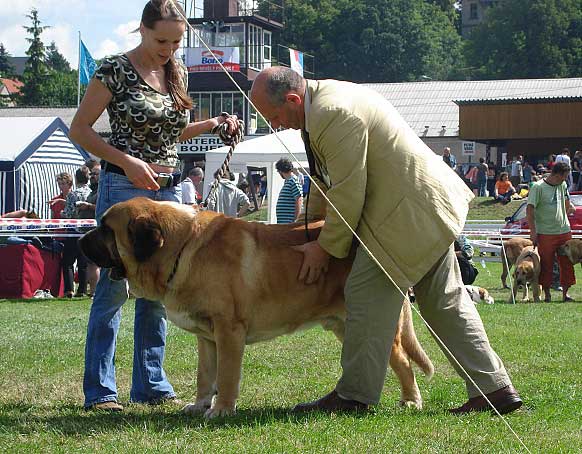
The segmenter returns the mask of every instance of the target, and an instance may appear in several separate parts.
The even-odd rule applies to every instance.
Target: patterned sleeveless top
[[[154,89],[143,80],[126,55],[121,54],[105,58],[94,75],[112,92],[113,97],[107,108],[112,133],[108,143],[121,151],[145,162],[172,167],[177,167],[179,163],[176,146],[179,137],[189,122],[189,110],[177,111],[169,94],[164,94]],[[184,69],[185,84],[187,84],[187,73]]]

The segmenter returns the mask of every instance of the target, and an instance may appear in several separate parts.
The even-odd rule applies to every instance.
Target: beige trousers
[[[335,389],[342,397],[369,404],[375,404],[379,401],[387,369],[391,347],[395,334],[403,300],[401,293],[389,280],[362,248],[358,248],[352,269],[345,286],[347,316],[341,362],[343,373]],[[482,322],[473,302],[464,288],[452,245],[448,250],[414,288],[416,298],[421,314],[482,391],[488,393],[511,384],[502,362],[490,345]],[[443,350],[456,371],[465,381],[469,397],[481,395],[447,353]]]

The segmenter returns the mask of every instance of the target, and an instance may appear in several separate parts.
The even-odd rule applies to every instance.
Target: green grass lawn
[[[153,408],[138,405],[128,406],[122,414],[99,414],[83,411],[82,380],[84,336],[90,300],[0,301],[0,450],[4,452],[301,452],[443,452],[469,453],[525,452],[499,418],[484,414],[461,417],[448,416],[446,409],[465,400],[464,386],[415,314],[418,335],[436,366],[435,378],[430,382],[418,377],[425,404],[423,412],[405,411],[396,407],[399,389],[393,374],[388,375],[381,403],[372,414],[361,417],[317,414],[299,417],[289,415],[286,410],[300,401],[316,398],[332,389],[340,373],[339,362],[340,348],[332,335],[318,328],[249,347],[246,352],[238,415],[234,417],[209,421],[199,417],[188,417],[169,405]],[[578,302],[479,306],[492,344],[504,361],[525,402],[526,409],[510,415],[508,421],[532,452],[581,452],[582,382],[582,305]],[[166,370],[180,398],[191,402],[195,397],[196,348],[193,336],[171,325],[168,338]],[[127,403],[131,370],[133,302],[126,304],[117,350],[117,375],[121,401]],[[499,288],[500,264],[489,264],[487,270],[481,269],[477,283],[488,287],[495,299],[505,301],[508,292]],[[572,294],[582,302],[582,292],[576,287]]]
[[[508,453],[525,451],[499,418],[484,414],[459,417],[449,416],[445,410],[466,401],[463,381],[457,376],[415,313],[415,323],[419,338],[435,364],[435,377],[428,383],[418,372],[417,376],[426,407],[420,412],[398,409],[399,387],[393,373],[388,374],[381,402],[371,414],[359,416],[315,414],[296,417],[286,411],[297,402],[314,399],[331,390],[339,376],[340,347],[333,335],[318,328],[248,347],[245,354],[243,378],[237,416],[208,421],[200,417],[188,417],[170,405],[151,408],[132,404],[121,414],[101,414],[83,411],[82,378],[85,331],[90,300],[38,300],[22,301],[0,300],[0,452],[118,453],[168,452],[240,453],[344,452],[357,453]],[[481,268],[476,283],[488,288],[498,303],[491,306],[478,306],[490,339],[506,366],[525,402],[525,408],[507,417],[507,421],[533,453],[582,453],[582,292],[579,285],[572,289],[576,303],[503,304],[509,292],[500,288],[500,263],[487,263],[487,269]],[[196,344],[195,337],[170,324],[166,361],[166,371],[180,398],[188,402],[195,399]],[[126,304],[117,347],[117,379],[121,403],[127,404],[131,377],[133,305],[131,301]]]

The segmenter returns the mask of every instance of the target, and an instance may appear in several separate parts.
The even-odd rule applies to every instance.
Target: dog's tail
[[[420,344],[416,336],[415,330],[413,325],[412,314],[410,303],[404,300],[402,311],[402,334],[401,339],[402,345],[406,353],[420,368],[430,381],[434,373],[434,366],[430,359]]]

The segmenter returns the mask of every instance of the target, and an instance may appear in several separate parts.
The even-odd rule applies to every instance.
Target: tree
[[[44,26],[40,26],[41,23],[38,17],[38,12],[34,7],[26,17],[30,19],[32,23],[31,27],[24,26],[25,30],[33,37],[25,39],[31,44],[25,55],[29,57],[26,63],[23,75],[24,86],[21,91],[22,95],[19,100],[22,105],[40,105],[43,79],[47,73],[47,67],[45,61],[45,48],[43,43],[40,38],[41,33],[48,27]]]
[[[76,106],[77,102],[77,72],[73,71],[61,72],[51,71],[45,78],[42,85],[41,94],[38,105],[43,106]]]
[[[505,0],[488,9],[485,21],[474,29],[467,41],[465,52],[469,65],[476,67],[475,76],[486,79],[579,77],[582,72],[582,0]]]
[[[46,63],[49,69],[59,72],[68,72],[72,70],[69,63],[66,59],[58,50],[54,41],[46,48]]]
[[[282,33],[282,41],[288,45],[303,50],[316,56],[317,77],[330,77],[360,82],[391,82],[417,80],[423,75],[436,79],[447,79],[454,73],[457,66],[462,65],[461,40],[448,14],[440,6],[426,0],[290,0],[286,2],[286,28]]]
[[[2,43],[0,43],[0,77],[10,78],[14,76],[15,72],[15,68],[10,61],[9,58],[11,56]]]

